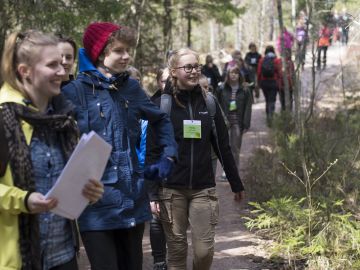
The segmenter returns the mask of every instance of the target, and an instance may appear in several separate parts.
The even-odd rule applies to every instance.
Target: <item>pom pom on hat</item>
[[[83,43],[86,53],[90,58],[94,65],[102,52],[111,34],[121,28],[120,26],[112,23],[106,22],[96,22],[90,24],[85,30],[83,37]]]

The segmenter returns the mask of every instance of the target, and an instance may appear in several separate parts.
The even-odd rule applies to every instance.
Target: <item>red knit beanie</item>
[[[85,30],[83,37],[83,43],[86,53],[90,58],[94,65],[102,52],[111,34],[121,28],[120,26],[112,23],[106,22],[96,22],[90,24]]]

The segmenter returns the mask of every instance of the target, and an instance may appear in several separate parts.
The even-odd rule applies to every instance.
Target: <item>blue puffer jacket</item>
[[[111,155],[102,179],[105,187],[104,197],[95,204],[88,206],[79,219],[79,226],[81,231],[106,230],[125,228],[129,228],[151,219],[151,215],[148,198],[144,187],[143,170],[139,165],[136,150],[141,131],[140,119],[145,119],[155,128],[160,144],[163,148],[163,155],[177,158],[177,147],[174,139],[173,128],[166,114],[160,111],[147,97],[137,81],[122,75],[110,78],[106,78],[94,67],[83,49],[79,53],[80,73],[75,81],[69,83],[62,90],[63,94],[76,105],[75,113],[81,133],[87,133],[92,130],[98,133],[102,138],[113,146]]]

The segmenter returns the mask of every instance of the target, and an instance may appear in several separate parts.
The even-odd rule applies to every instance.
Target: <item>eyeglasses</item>
[[[180,69],[183,68],[186,73],[190,73],[194,70],[193,69],[198,72],[201,71],[202,67],[202,65],[200,64],[195,64],[194,66],[190,64],[189,64],[179,67],[174,68],[176,69]]]

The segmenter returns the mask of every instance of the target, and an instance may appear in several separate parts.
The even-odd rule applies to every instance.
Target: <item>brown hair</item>
[[[34,64],[38,59],[41,53],[41,48],[45,46],[56,46],[58,43],[58,39],[53,36],[44,34],[41,32],[34,30],[29,30],[23,33],[17,32],[13,33],[6,39],[3,52],[1,64],[1,73],[3,80],[7,83],[13,88],[18,90],[24,93],[22,79],[18,73],[17,70],[18,65],[22,63],[26,64],[30,66]]]
[[[70,37],[65,36],[59,33],[55,35],[57,36],[55,37],[58,37],[60,43],[68,43],[72,46],[74,54],[74,60],[76,59],[77,53],[77,46],[75,41]]]
[[[224,83],[227,84],[229,83],[229,80],[230,72],[234,71],[238,73],[239,75],[239,85],[241,86],[245,81],[245,80],[241,72],[240,68],[237,63],[235,64],[229,65],[227,69],[225,78]]]
[[[185,106],[178,100],[177,95],[179,92],[177,80],[177,78],[172,76],[170,71],[176,68],[177,68],[179,60],[183,56],[191,54],[195,56],[198,62],[200,61],[199,54],[196,52],[188,48],[182,48],[180,49],[172,52],[171,56],[169,58],[168,62],[168,66],[170,74],[171,86],[172,84],[173,89],[172,96],[173,94],[176,103],[181,107],[185,108]],[[202,92],[205,98],[206,94],[204,90]]]
[[[122,27],[118,30],[113,32],[110,36],[102,53],[102,55],[108,53],[110,49],[111,51],[112,46],[115,41],[119,41],[123,42],[129,46],[131,47],[135,47],[137,42],[136,37],[136,33],[134,29],[124,26],[120,26]]]

